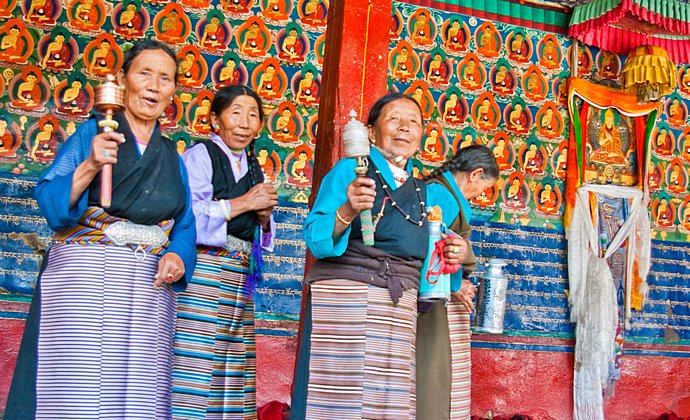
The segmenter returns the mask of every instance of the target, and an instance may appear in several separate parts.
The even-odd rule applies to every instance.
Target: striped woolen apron
[[[392,302],[387,289],[349,280],[323,280],[311,284],[312,310],[312,327],[306,419],[415,419],[415,337],[417,313],[416,308],[417,290],[407,290],[396,307]]]
[[[195,273],[186,291],[179,296],[174,350],[173,397],[173,417],[179,419],[256,419],[256,354],[253,298],[245,289],[248,267],[246,259],[199,253]]]
[[[111,245],[54,244],[50,250],[48,265],[41,278],[41,312],[38,348],[37,393],[37,419],[170,419],[170,396],[172,357],[172,343],[175,314],[175,293],[167,286],[158,289],[151,287],[160,256],[150,255],[143,261],[136,260],[133,249]]]
[[[471,389],[471,356],[470,313],[461,302],[448,302],[447,311],[450,335],[452,373],[450,419],[470,419]]]

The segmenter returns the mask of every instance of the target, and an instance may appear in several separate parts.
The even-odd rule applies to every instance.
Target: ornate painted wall
[[[13,0],[0,4],[0,208],[0,322],[25,319],[41,259],[41,253],[52,234],[39,214],[31,192],[37,178],[52,161],[61,145],[94,108],[94,87],[122,68],[123,52],[137,39],[152,38],[170,43],[181,60],[178,91],[159,122],[180,152],[210,134],[209,105],[217,88],[233,83],[251,85],[263,98],[267,122],[257,143],[257,152],[266,177],[278,187],[280,201],[275,213],[278,229],[275,252],[265,255],[265,283],[258,286],[256,295],[257,331],[260,337],[293,336],[297,331],[305,250],[300,231],[310,193],[328,4],[328,0],[185,0],[176,2],[128,0],[121,2],[98,0]],[[0,339],[1,348],[16,348],[22,332],[14,330]],[[0,382],[0,402],[7,388],[11,374]]]
[[[473,142],[486,145],[493,150],[501,171],[498,183],[471,202],[474,221],[480,225],[473,233],[474,247],[484,263],[491,258],[502,258],[508,262],[509,287],[506,326],[512,335],[540,335],[546,337],[572,337],[573,325],[568,320],[567,244],[564,235],[563,222],[565,169],[569,129],[566,82],[573,68],[571,39],[561,34],[537,29],[538,25],[518,26],[506,22],[519,16],[489,20],[454,12],[454,6],[440,2],[433,3],[438,9],[394,1],[389,60],[389,84],[392,89],[411,94],[421,105],[427,122],[426,131],[418,157],[422,174],[437,167],[460,147]],[[653,133],[652,161],[659,173],[650,173],[650,185],[654,184],[650,210],[656,239],[652,249],[653,261],[649,297],[643,311],[634,313],[631,332],[626,333],[626,339],[635,342],[663,342],[665,333],[690,344],[690,271],[680,254],[687,249],[688,235],[684,232],[683,219],[690,229],[688,174],[690,168],[690,131],[682,132],[686,123],[690,84],[690,68],[680,67],[679,89],[665,101],[659,121]],[[617,87],[624,57],[581,45],[577,61],[579,76],[594,82]],[[631,128],[621,119],[616,119],[622,138],[620,156],[629,156]],[[620,162],[613,162],[611,176],[620,179],[627,167]],[[664,219],[658,215],[659,204],[665,198],[671,215]],[[603,125],[603,112],[598,127]]]

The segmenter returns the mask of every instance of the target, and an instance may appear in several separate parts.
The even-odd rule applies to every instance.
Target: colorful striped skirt
[[[471,360],[470,355],[470,314],[462,303],[454,302],[435,302],[428,311],[419,315],[417,338],[417,366],[418,418],[426,420],[470,419]]]
[[[173,396],[173,417],[179,419],[256,419],[256,354],[253,299],[245,287],[248,269],[246,260],[225,256],[199,253],[195,273],[186,291],[179,295],[174,351]]]
[[[323,280],[311,284],[312,326],[310,339],[309,372],[306,407],[306,419],[415,419],[415,337],[417,313],[416,308],[417,290],[406,290],[397,305],[393,304],[388,289],[349,280]]]
[[[471,397],[471,343],[470,320],[470,313],[461,302],[449,302],[447,309],[450,336],[451,356],[452,373],[451,394],[451,414],[450,419],[470,419]]]
[[[158,255],[148,255],[144,261],[137,260],[131,248],[108,245],[55,244],[50,250],[48,265],[41,277],[41,305],[36,386],[37,398],[36,419],[165,419],[171,417],[170,398],[172,360],[172,344],[175,315],[176,294],[168,287],[154,288],[152,284],[159,259]]]

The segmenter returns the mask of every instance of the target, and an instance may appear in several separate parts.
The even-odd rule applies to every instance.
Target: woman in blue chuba
[[[175,93],[177,68],[175,53],[166,45],[157,41],[142,41],[127,51],[118,79],[124,90],[124,109],[113,116],[119,125],[116,131],[99,133],[96,117],[82,124],[60,149],[55,161],[38,182],[35,193],[41,213],[55,233],[35,292],[5,415],[7,419],[65,419],[126,418],[165,419],[171,416],[170,394],[173,353],[172,349],[177,293],[185,288],[196,264],[195,228],[185,167],[173,143],[162,136],[157,121]],[[112,202],[110,206],[101,206],[101,168],[112,164]]]
[[[292,419],[377,418],[415,419],[415,339],[417,312],[417,296],[422,264],[428,249],[428,224],[426,220],[427,191],[424,182],[411,176],[412,166],[411,158],[419,149],[423,132],[422,112],[414,99],[399,93],[391,93],[378,100],[371,109],[368,119],[369,139],[373,145],[366,177],[355,177],[355,159],[343,159],[324,177],[313,207],[305,223],[304,236],[308,247],[317,259],[305,280],[310,286],[309,302],[299,354],[296,383],[293,387]],[[374,246],[364,246],[359,212],[371,209],[375,222]],[[461,239],[448,237],[444,249],[448,263],[459,263],[458,247],[466,243]]]
[[[471,370],[470,347],[470,314],[474,309],[473,300],[475,288],[468,278],[476,266],[476,257],[470,245],[462,260],[462,270],[451,275],[451,302],[419,303],[419,315],[417,327],[417,406],[420,419],[437,420],[470,418],[470,388]],[[453,231],[469,241],[472,211],[469,202],[494,185],[499,175],[498,166],[491,150],[484,145],[472,145],[460,150],[439,168],[425,178],[428,195],[435,197],[435,203],[442,208],[442,222]]]

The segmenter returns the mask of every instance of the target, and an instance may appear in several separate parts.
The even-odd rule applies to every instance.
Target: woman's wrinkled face
[[[119,84],[125,88],[124,95],[124,103],[127,114],[140,121],[154,121],[159,118],[163,111],[169,104],[176,88],[175,77],[177,67],[175,61],[162,50],[146,50],[141,53],[133,60],[127,73],[120,71],[119,75]]]
[[[227,146],[233,150],[240,150],[245,148],[259,133],[262,126],[262,122],[260,118],[259,105],[253,97],[246,95],[242,95],[235,98],[231,104],[218,116],[214,113],[211,114],[211,123],[219,125],[218,134]]]
[[[409,99],[401,98],[388,103],[383,107],[379,116],[373,127],[369,127],[369,135],[376,145],[385,151],[395,156],[401,156],[406,159],[412,157],[420,145],[423,132],[422,116],[416,103]]]

